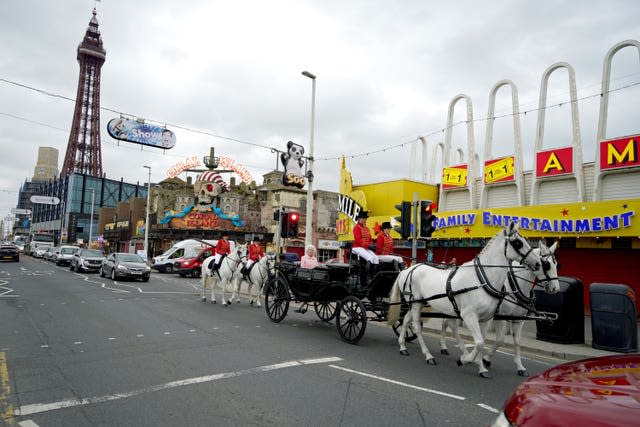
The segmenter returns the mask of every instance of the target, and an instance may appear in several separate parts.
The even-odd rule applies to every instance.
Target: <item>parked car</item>
[[[64,265],[70,265],[72,259],[74,254],[80,249],[78,246],[68,245],[61,245],[59,253],[55,260],[57,266]]]
[[[145,282],[148,282],[150,275],[151,268],[146,263],[139,255],[135,254],[120,252],[110,254],[107,258],[103,260],[100,269],[100,276],[104,277],[108,275],[112,280],[116,280],[118,278],[125,278],[140,279]]]
[[[44,258],[44,257],[46,253],[49,248],[48,246],[39,246],[37,247],[31,251],[31,255],[36,258]]]
[[[190,276],[195,278],[200,277],[202,262],[214,253],[214,247],[208,246],[209,247],[197,248],[190,248],[186,250],[183,258],[178,259],[175,263],[175,268],[179,275],[182,277]]]
[[[529,427],[558,425],[592,426],[596,425],[621,427],[626,426],[637,426],[640,412],[640,354],[606,356],[565,363],[549,369],[522,382],[507,400],[503,410],[491,425],[495,427],[512,426]]]
[[[20,254],[19,248],[15,245],[11,243],[4,243],[0,245],[0,260],[9,260],[19,262]]]
[[[71,260],[70,266],[70,270],[79,272],[86,271],[99,271],[105,256],[99,250],[86,248],[76,251]]]
[[[59,251],[59,247],[49,247],[46,252],[44,256],[44,259],[48,261],[54,261],[54,259],[57,255],[56,254],[57,251]]]

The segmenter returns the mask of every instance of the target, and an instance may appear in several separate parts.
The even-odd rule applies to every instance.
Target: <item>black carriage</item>
[[[322,264],[313,269],[300,268],[296,263],[280,262],[276,264],[276,272],[265,288],[265,307],[268,317],[274,322],[278,323],[286,317],[291,302],[301,303],[296,312],[305,313],[311,304],[320,320],[328,322],[336,318],[336,326],[341,339],[352,344],[357,343],[365,333],[367,321],[387,321],[389,304],[385,301],[402,266],[394,262],[381,262],[373,272],[367,272],[365,262],[353,257],[350,263],[334,263]],[[398,327],[394,325],[394,332]]]

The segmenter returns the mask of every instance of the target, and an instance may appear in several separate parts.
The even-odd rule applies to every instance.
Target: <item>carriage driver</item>
[[[401,270],[403,267],[403,259],[399,256],[393,254],[393,238],[390,236],[391,226],[390,222],[383,222],[381,227],[383,232],[378,235],[376,242],[376,250],[375,252],[381,262],[392,262],[396,263],[396,270]]]
[[[366,221],[368,217],[368,211],[360,211],[356,217],[357,223],[353,229],[354,239],[352,247],[352,252],[367,261],[366,268],[362,273],[361,278],[361,285],[365,285],[368,275],[372,276],[375,272],[379,263],[379,257],[368,248],[372,243],[371,233],[366,225]]]
[[[217,243],[215,249],[214,261],[209,264],[210,271],[218,270],[224,257],[230,253],[229,233],[224,229],[221,234],[221,239]]]
[[[245,266],[242,270],[242,274],[246,276],[249,274],[252,266],[256,261],[258,261],[265,256],[263,248],[260,242],[259,237],[255,237],[249,247],[248,259]]]

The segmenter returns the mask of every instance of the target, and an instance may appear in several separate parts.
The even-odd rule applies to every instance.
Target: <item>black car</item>
[[[19,249],[16,245],[12,244],[2,244],[0,247],[0,260],[9,260],[17,262],[19,261]]]
[[[135,254],[120,252],[110,254],[107,258],[103,260],[100,270],[100,276],[104,277],[108,275],[112,280],[116,280],[118,278],[127,278],[140,279],[145,282],[149,281],[151,268],[147,264],[139,255]]]
[[[99,271],[103,261],[105,258],[101,251],[94,249],[84,248],[77,251],[76,252],[71,259],[70,264],[70,270],[79,272],[86,271]]]

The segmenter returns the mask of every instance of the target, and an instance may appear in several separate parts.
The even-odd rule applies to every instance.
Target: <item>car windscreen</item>
[[[86,249],[88,250],[83,250],[80,254],[81,256],[86,257],[101,257],[103,256],[101,252],[98,250],[90,249]]]
[[[144,263],[144,262],[141,257],[135,254],[122,254],[118,256],[118,261],[123,262],[133,262]]]
[[[200,248],[196,247],[193,247],[185,249],[184,256],[182,257],[187,258],[195,258],[198,254],[200,252]]]
[[[62,248],[61,251],[62,254],[74,254],[77,250],[77,248]]]

